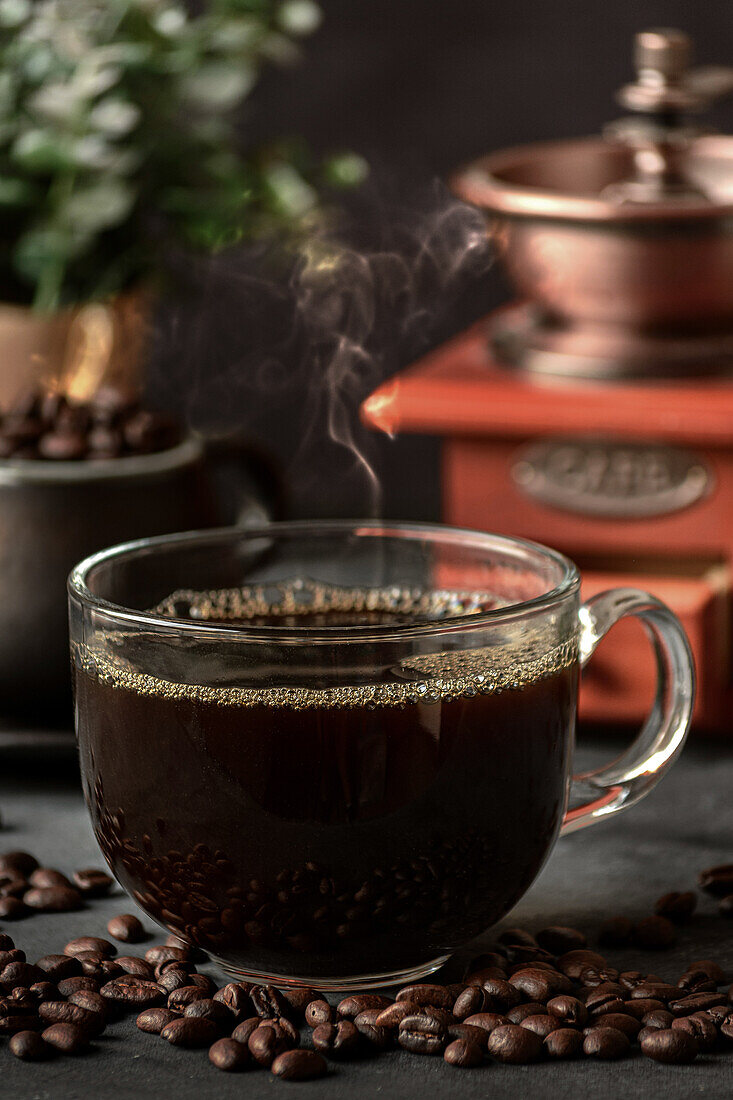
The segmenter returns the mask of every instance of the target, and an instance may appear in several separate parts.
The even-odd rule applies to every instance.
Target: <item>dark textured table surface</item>
[[[488,1066],[475,1070],[455,1070],[436,1059],[392,1052],[371,1061],[334,1066],[326,1079],[308,1084],[285,1084],[263,1071],[226,1076],[210,1067],[205,1052],[183,1052],[152,1036],[139,1033],[132,1019],[113,1025],[88,1054],[47,1064],[20,1063],[0,1044],[0,1094],[13,1100],[136,1098],[273,1097],[275,1093],[297,1097],[417,1097],[476,1098],[557,1097],[602,1100],[642,1096],[679,1100],[697,1096],[726,1097],[733,1095],[733,1054],[700,1057],[692,1066],[665,1067],[637,1055],[619,1063],[561,1063],[521,1067]],[[560,841],[537,882],[507,920],[534,930],[551,923],[571,924],[585,930],[593,947],[594,932],[605,915],[647,916],[655,899],[666,891],[693,887],[698,869],[733,858],[733,743],[691,741],[669,777],[643,803],[610,821]],[[69,871],[79,867],[103,865],[83,806],[74,765],[46,749],[29,759],[8,746],[0,741],[0,809],[6,827],[0,832],[0,850],[25,847],[49,865]],[[42,915],[6,927],[31,959],[60,949],[73,934],[106,935],[106,921],[115,913],[136,911],[135,904],[120,892],[80,913],[56,916]],[[714,956],[733,973],[733,923],[717,916],[714,901],[701,896],[697,917],[680,935],[676,949],[659,954],[645,967],[675,980],[690,960]],[[582,750],[583,762],[601,763],[619,748],[615,741],[595,742]],[[607,952],[611,965],[641,966],[639,953]],[[130,951],[141,954],[147,944]]]

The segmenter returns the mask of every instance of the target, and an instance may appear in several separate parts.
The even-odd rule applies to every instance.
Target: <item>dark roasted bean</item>
[[[158,945],[150,948],[145,952],[145,961],[149,963],[153,968],[164,962],[184,962],[188,961],[188,953],[187,949]]]
[[[486,1029],[478,1026],[462,1022],[458,1023],[450,1024],[447,1029],[447,1038],[449,1042],[456,1039],[467,1039],[479,1046],[482,1050],[486,1049],[488,1042],[488,1037],[491,1029]],[[501,1023],[507,1022],[502,1018]]]
[[[584,1026],[588,1017],[588,1011],[586,1007],[578,998],[564,994],[547,1001],[547,1011],[566,1025],[573,1025]]]
[[[37,961],[36,965],[45,972],[49,979],[55,981],[59,979],[79,975],[82,969],[81,965],[77,959],[64,955],[46,955]]]
[[[647,1013],[641,1017],[640,1023],[646,1028],[669,1028],[674,1018],[670,1012],[664,1009],[658,1009]]]
[[[144,927],[138,917],[132,914],[122,914],[109,919],[107,926],[107,931],[114,939],[126,943],[140,943],[147,937]]]
[[[644,1018],[649,1013],[658,1010],[663,1010],[667,1007],[663,1002],[657,999],[645,998],[643,999],[630,999],[623,1002],[623,1012],[633,1016],[640,1020]]]
[[[142,1031],[153,1034],[159,1034],[165,1026],[173,1020],[179,1018],[179,1013],[173,1010],[162,1007],[154,1007],[145,1010],[138,1015],[136,1019],[136,1026]]]
[[[509,978],[509,984],[530,1000],[536,1002],[545,1003],[558,991],[547,973],[539,969],[533,968],[519,970]]]
[[[0,932],[0,952],[5,952],[15,950],[15,945],[11,936],[6,933]]]
[[[683,924],[689,921],[696,907],[697,899],[694,892],[670,892],[659,898],[655,904],[654,910],[656,915],[664,917],[676,924]]]
[[[603,1015],[600,1019],[593,1021],[593,1027],[585,1030],[592,1030],[597,1027],[614,1028],[621,1031],[633,1042],[641,1029],[641,1022],[634,1017],[624,1013],[611,1013]]]
[[[57,1050],[65,1054],[76,1054],[86,1049],[89,1045],[90,1033],[85,1027],[72,1023],[53,1023],[42,1032],[42,1039]]]
[[[705,959],[690,963],[686,970],[690,971],[697,970],[706,972],[712,980],[718,985],[723,984],[726,980],[726,974],[719,964],[711,960]]]
[[[95,979],[86,975],[59,980],[57,983],[58,992],[63,996],[68,998],[73,993],[83,990],[98,992],[100,983]]]
[[[666,950],[672,947],[676,942],[677,936],[674,926],[670,920],[663,916],[651,916],[644,919],[635,925],[633,933],[633,940],[636,946],[646,950]]]
[[[515,927],[504,929],[498,937],[498,943],[503,945],[512,946],[534,947],[538,946],[535,937],[525,929]]]
[[[188,1005],[198,1000],[206,999],[208,995],[208,991],[196,985],[189,985],[174,990],[168,995],[167,1002],[168,1007],[183,1009]]]
[[[220,1002],[207,998],[203,998],[186,1005],[183,1014],[185,1018],[203,1018],[211,1020],[217,1027],[220,1033],[227,1029],[231,1031],[235,1021],[229,1009]]]
[[[526,1017],[519,1026],[532,1031],[543,1039],[554,1030],[558,1030],[562,1025],[558,1019],[550,1015],[544,1014],[537,1014]]]
[[[485,1031],[487,1035],[497,1027],[505,1025],[511,1022],[508,1017],[495,1013],[479,1013],[466,1018],[462,1021],[464,1025],[469,1025],[473,1027],[478,1027]]]
[[[479,986],[467,986],[456,999],[453,1005],[453,1014],[457,1019],[462,1020],[468,1016],[482,1012],[485,1006],[486,998],[486,992]]]
[[[542,1014],[546,1013],[546,1005],[538,1002],[531,1002],[518,1005],[506,1012],[506,1017],[509,1022],[513,1024],[520,1024],[522,1020],[531,1015]]]
[[[699,1049],[697,1040],[689,1033],[680,1029],[653,1029],[643,1037],[640,1044],[642,1053],[647,1057],[665,1064],[686,1064],[692,1062],[697,1056]]]
[[[297,1081],[304,1081],[323,1077],[327,1071],[327,1064],[323,1057],[315,1051],[305,1050],[291,1050],[279,1054],[273,1062],[271,1068],[271,1072],[282,1080]]]
[[[483,1060],[482,1049],[469,1039],[455,1039],[445,1048],[443,1056],[446,1063],[457,1068],[473,1068],[479,1066]]]
[[[91,1012],[81,1007],[65,1001],[50,1002],[41,1003],[38,1007],[39,1018],[46,1024],[63,1023],[71,1023],[86,1029],[90,1035],[95,1036],[101,1034],[105,1027],[105,1019],[103,1015],[97,1012]]]
[[[187,969],[180,968],[177,966],[170,966],[157,978],[157,983],[162,990],[168,994],[172,993],[174,990],[186,987],[190,985],[190,975]]]
[[[248,1050],[255,1062],[259,1065],[269,1068],[277,1055],[294,1046],[293,1041],[277,1028],[259,1026],[251,1033],[248,1040]]]
[[[57,1051],[54,1047],[46,1042],[37,1031],[21,1031],[12,1036],[9,1043],[9,1051],[19,1059],[27,1061],[44,1061],[56,1055]]]
[[[552,926],[540,930],[536,935],[536,941],[541,947],[555,955],[560,956],[572,950],[585,948],[587,944],[586,936],[581,932],[573,928],[560,926]]]
[[[172,1020],[163,1027],[160,1033],[160,1037],[175,1046],[179,1046],[188,1049],[197,1049],[210,1046],[217,1037],[217,1029],[214,1023],[208,1019],[183,1017]]]
[[[486,996],[484,1011],[489,1011],[505,1013],[511,1008],[519,1004],[521,1000],[521,994],[518,988],[503,979],[491,978],[482,983]]]
[[[32,872],[27,881],[31,887],[43,888],[59,886],[67,888],[72,888],[72,884],[66,876],[58,870],[49,868],[39,867]]]
[[[398,1039],[400,1046],[415,1054],[426,1054],[431,1055],[440,1054],[446,1045],[447,1033],[446,1023],[443,1017],[427,1008],[405,1017],[399,1024]]]
[[[586,1000],[586,1007],[589,1017],[593,1018],[602,1016],[608,1013],[624,1012],[624,1002],[619,995],[613,992],[606,992],[602,990],[593,990]]]
[[[698,885],[708,893],[718,897],[722,897],[733,893],[733,864],[726,864],[712,867],[701,872],[698,877]]]
[[[453,1006],[454,999],[444,986],[429,984],[414,984],[400,989],[396,997],[397,1002],[405,1001],[418,1006],[434,1006],[450,1010]],[[381,1007],[375,1005],[369,1007]]]
[[[85,898],[97,898],[107,895],[114,883],[113,878],[104,871],[93,869],[86,869],[73,872],[73,883]]]
[[[597,1058],[601,1060],[615,1060],[627,1054],[630,1048],[630,1041],[625,1033],[613,1027],[599,1026],[586,1030],[583,1045],[583,1051],[586,1056]]]
[[[82,936],[70,941],[65,945],[63,953],[68,956],[74,957],[87,952],[95,952],[105,958],[113,958],[117,953],[117,949],[114,944],[110,943],[108,940],[92,936]]]
[[[58,1000],[60,992],[57,985],[51,982],[39,982],[29,986],[29,993],[32,993],[36,1000],[39,1004],[47,1000]]]
[[[311,987],[303,986],[294,986],[281,989],[280,992],[292,1011],[288,1015],[295,1015],[296,1018],[303,1019],[308,1004],[320,997],[319,993]]]
[[[367,1042],[369,1046],[378,1050],[385,1050],[393,1045],[394,1030],[379,1025],[376,1020],[380,1014],[381,1009],[367,1009],[355,1017],[353,1022],[363,1039]]]
[[[22,899],[12,896],[0,897],[0,919],[7,921],[21,920],[28,915],[29,910]]]
[[[247,1045],[249,1038],[253,1031],[259,1027],[262,1021],[260,1017],[253,1016],[239,1023],[232,1031],[232,1037],[242,1044]]]
[[[544,1042],[544,1047],[548,1056],[554,1059],[568,1059],[576,1057],[582,1052],[584,1037],[578,1030],[562,1027],[546,1035]]]
[[[21,1015],[4,1015],[0,1014],[0,1035],[11,1035],[26,1030],[38,1030],[44,1025],[35,1014]]]
[[[83,900],[79,891],[72,887],[55,886],[35,887],[27,891],[23,896],[23,903],[29,908],[43,912],[64,912],[75,911],[82,908]]]
[[[234,1023],[238,1023],[252,1013],[253,1009],[250,993],[251,986],[247,983],[232,982],[219,989],[213,996],[213,1000],[226,1007]]]
[[[669,1002],[669,1010],[677,1017],[688,1016],[695,1012],[704,1011],[718,1005],[724,1005],[727,1001],[726,994],[708,992],[704,993],[694,994]]]
[[[320,1025],[312,1031],[312,1039],[314,1048],[326,1057],[336,1059],[346,1059],[354,1057],[359,1053],[361,1046],[361,1036],[354,1023],[349,1020],[341,1020],[336,1023]]]
[[[563,974],[576,981],[585,969],[592,967],[596,969],[604,969],[607,965],[606,959],[602,955],[587,949],[570,950],[557,960],[557,967]]]
[[[646,981],[636,986],[630,993],[629,999],[633,1000],[646,999],[655,999],[666,1003],[670,1000],[680,998],[680,988],[667,983]]]
[[[687,972],[681,976],[677,984],[678,988],[688,993],[715,992],[717,987],[715,983],[706,972],[699,970]]]
[[[47,979],[47,974],[40,968],[26,962],[21,961],[9,962],[0,973],[0,981],[11,984],[11,986],[22,986],[27,988],[33,983]]]
[[[385,1008],[392,1003],[389,998],[376,994],[349,995],[340,1001],[336,1008],[337,1016],[342,1019],[352,1019],[361,1012],[371,1008]]]
[[[28,878],[39,865],[38,860],[32,855],[24,851],[17,850],[5,852],[0,856],[0,871],[13,871],[23,878]]]
[[[99,991],[101,996],[122,1008],[131,1011],[154,1006],[160,1004],[165,996],[156,983],[130,975],[122,975],[101,987]]]
[[[691,1035],[697,1042],[700,1051],[709,1051],[716,1045],[718,1037],[718,1030],[710,1018],[704,1012],[671,1021],[671,1029],[684,1031]]]
[[[526,1064],[536,1061],[541,1057],[543,1050],[543,1040],[534,1032],[520,1026],[510,1024],[500,1026],[490,1032],[487,1049],[490,1055],[497,1061],[509,1064]]]
[[[95,992],[84,990],[80,990],[70,995],[68,999],[69,1003],[76,1005],[91,1012],[95,1012],[101,1014],[103,1018],[107,1018],[110,1012],[110,1005],[101,995]]]
[[[262,1018],[275,1018],[281,1016],[288,1016],[292,1010],[278,989],[270,985],[262,985],[260,986],[253,986],[250,995],[255,1012]]]
[[[731,1012],[724,1017],[720,1019],[719,1025],[720,1035],[722,1039],[728,1042],[733,1042],[733,1012]],[[715,1020],[712,1013],[709,1009],[708,1014],[713,1021]]]
[[[209,1050],[209,1061],[218,1069],[225,1072],[232,1072],[240,1070],[251,1064],[251,1057],[247,1046],[231,1038],[222,1038],[213,1043]]]
[[[333,1009],[327,1001],[322,999],[316,999],[307,1006],[305,1012],[305,1022],[312,1028],[332,1021],[333,1017]]]

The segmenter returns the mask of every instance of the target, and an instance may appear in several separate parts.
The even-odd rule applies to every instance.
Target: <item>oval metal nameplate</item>
[[[548,439],[529,444],[518,452],[512,466],[512,477],[521,491],[540,503],[578,514],[601,517],[642,518],[668,514],[691,506],[710,492],[713,482],[712,473],[700,457],[676,446],[621,440],[576,438]]]

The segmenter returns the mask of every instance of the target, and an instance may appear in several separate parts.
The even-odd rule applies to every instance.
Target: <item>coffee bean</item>
[[[538,946],[536,939],[531,933],[524,929],[516,927],[512,927],[504,930],[498,937],[497,943],[508,946],[521,946],[531,948]]]
[[[23,900],[13,896],[0,897],[0,919],[7,921],[21,920],[28,915],[29,911]]]
[[[471,985],[478,985],[483,986],[485,982],[490,979],[501,979],[506,980],[508,976],[508,962],[505,960],[506,965],[501,967],[495,966],[490,966],[477,970],[468,972],[461,986],[456,995],[464,988]]]
[[[489,1036],[487,1049],[489,1054],[497,1061],[508,1064],[526,1064],[539,1060],[543,1051],[543,1040],[534,1032],[517,1025],[510,1024],[500,1026],[494,1029]]]
[[[588,1017],[588,1009],[578,998],[565,994],[553,998],[547,1002],[547,1010],[552,1016],[556,1017],[565,1024],[572,1025],[584,1026]]]
[[[354,1023],[350,1020],[344,1019],[334,1023],[320,1025],[312,1031],[312,1040],[314,1048],[322,1054],[329,1058],[344,1060],[358,1055],[361,1048],[361,1036]]]
[[[21,898],[28,888],[27,880],[9,875],[4,875],[0,877],[0,897],[10,897]]]
[[[473,1068],[479,1066],[483,1061],[482,1051],[475,1043],[465,1039],[455,1039],[445,1048],[443,1056],[446,1063],[457,1068]]]
[[[213,996],[213,1000],[225,1006],[236,1024],[247,1017],[253,1010],[250,994],[251,986],[247,983],[232,982],[219,989]]]
[[[508,983],[532,1001],[543,1003],[562,991],[548,972],[538,968],[525,968],[511,975]]]
[[[681,976],[677,984],[679,989],[689,993],[714,992],[716,989],[716,983],[703,971],[697,970],[687,972]]]
[[[74,461],[83,458],[87,452],[87,442],[85,436],[80,432],[61,428],[51,432],[47,432],[38,440],[38,451],[41,458],[49,460],[62,461]]]
[[[281,989],[280,993],[292,1010],[290,1016],[294,1014],[296,1018],[303,1019],[308,1004],[318,999],[320,995],[317,991],[310,987],[304,986],[294,986]]]
[[[60,992],[56,984],[49,982],[39,982],[32,984],[29,988],[28,992],[33,994],[38,1004],[42,1003],[47,1000],[58,1000]]]
[[[0,981],[11,984],[11,986],[22,986],[26,988],[38,981],[47,980],[47,975],[42,969],[38,967],[23,961],[14,961],[7,964],[0,973]]]
[[[649,916],[635,925],[633,933],[633,940],[636,946],[645,950],[666,950],[675,945],[677,937],[674,926],[670,920],[663,916]]]
[[[217,1029],[214,1023],[208,1019],[184,1017],[172,1020],[163,1027],[160,1033],[161,1037],[172,1045],[188,1049],[197,1049],[210,1046],[217,1037]]]
[[[631,1015],[640,1020],[646,1015],[652,1011],[665,1009],[666,1005],[658,999],[646,998],[634,1000],[630,999],[623,1002],[623,1013]]]
[[[669,1028],[674,1018],[670,1011],[659,1009],[647,1013],[641,1017],[640,1023],[647,1028]]]
[[[101,995],[95,992],[85,990],[81,990],[71,994],[68,1000],[70,1004],[74,1004],[91,1012],[95,1012],[99,1014],[105,1019],[110,1015],[110,1005]]]
[[[557,969],[573,980],[577,980],[583,971],[591,967],[598,969],[604,969],[607,965],[606,959],[598,953],[587,949],[576,949],[566,953],[557,960]]]
[[[38,1007],[38,1014],[40,1019],[48,1024],[59,1023],[72,1023],[89,1031],[90,1035],[96,1035],[101,1034],[105,1027],[105,1019],[100,1013],[92,1012],[66,1001],[51,1001],[42,1003]]]
[[[669,1002],[669,1010],[677,1017],[688,1016],[695,1012],[700,1012],[727,1002],[726,994],[709,992],[705,993],[694,994]]]
[[[598,1019],[593,1021],[593,1027],[585,1030],[591,1030],[600,1026],[610,1028],[614,1028],[621,1031],[633,1042],[641,1029],[641,1021],[630,1015],[623,1013],[608,1013]]]
[[[398,1041],[403,1048],[415,1054],[425,1054],[432,1055],[441,1053],[445,1047],[447,1038],[445,1021],[443,1017],[439,1016],[428,1008],[405,1017],[399,1024]]]
[[[113,944],[106,940],[98,937],[90,936],[82,936],[69,941],[64,948],[63,953],[68,956],[74,957],[87,952],[95,952],[106,958],[113,958],[117,953],[117,948]]]
[[[107,961],[107,965],[112,964],[118,973],[124,973],[154,981],[154,972],[152,967],[143,959],[133,956],[120,956],[116,959]]]
[[[664,895],[657,900],[654,907],[655,914],[666,918],[677,924],[683,924],[688,922],[694,912],[697,902],[697,898],[694,892],[671,892]]]
[[[506,1013],[511,1008],[519,1004],[522,998],[520,990],[506,980],[493,978],[487,980],[482,984],[486,995],[484,1011]]]
[[[183,1009],[188,1005],[198,1000],[207,998],[208,991],[197,985],[189,985],[174,990],[168,995],[167,1002],[168,1007]]]
[[[712,960],[705,959],[698,960],[689,964],[686,971],[703,971],[718,985],[723,984],[726,980],[726,974],[719,964]]]
[[[27,879],[39,865],[38,860],[30,853],[21,850],[5,851],[0,856],[0,872],[12,871],[20,877]]]
[[[122,914],[110,919],[107,925],[107,932],[115,939],[127,943],[141,943],[146,937],[146,933],[141,921],[133,914]]]
[[[42,1039],[56,1050],[66,1054],[74,1054],[79,1053],[89,1047],[90,1033],[85,1027],[69,1022],[59,1022],[47,1027],[42,1033]]]
[[[136,1025],[138,1029],[147,1033],[156,1034],[160,1034],[163,1028],[169,1023],[175,1019],[180,1018],[176,1011],[162,1007],[147,1008],[136,1017]]]
[[[325,1076],[327,1069],[327,1064],[323,1057],[314,1051],[306,1050],[291,1050],[279,1054],[271,1065],[271,1072],[282,1080],[297,1081],[311,1080]]]
[[[560,1022],[553,1016],[545,1014],[537,1014],[526,1017],[519,1026],[532,1031],[543,1039],[553,1031],[559,1029],[561,1026]]]
[[[469,986],[457,997],[453,1005],[453,1014],[455,1018],[461,1020],[471,1015],[482,1012],[485,1006],[486,994],[484,990],[479,986]]]
[[[630,1050],[630,1041],[625,1033],[613,1027],[598,1026],[586,1031],[583,1043],[583,1051],[586,1056],[597,1058],[601,1060],[613,1060],[623,1057]]]
[[[73,872],[73,882],[84,898],[99,898],[107,895],[114,884],[114,879],[104,871],[93,869],[86,869]]]
[[[189,986],[191,976],[188,970],[178,966],[171,965],[157,978],[157,982],[160,988],[169,994],[175,990]]]
[[[0,1012],[0,1035],[12,1035],[25,1030],[38,1030],[44,1025],[35,1014],[19,1015],[14,1014],[8,1015],[4,1015]]]
[[[341,1019],[352,1019],[361,1012],[371,1008],[377,1008],[382,1009],[387,1007],[392,1003],[389,998],[376,994],[349,995],[340,1001],[336,1007],[337,1016]]]
[[[721,898],[718,905],[718,911],[721,916],[728,918],[733,918],[733,892]]]
[[[443,986],[428,984],[415,984],[402,988],[397,994],[396,999],[398,1003],[404,1001],[417,1006],[432,1006],[444,1008],[449,1010],[453,1008],[454,999]],[[385,1007],[377,1005],[372,1005],[368,1007]]]
[[[672,1020],[671,1029],[684,1031],[692,1036],[697,1042],[700,1051],[709,1051],[716,1045],[718,1038],[718,1030],[713,1022],[703,1013]]]
[[[185,948],[178,948],[170,946],[157,945],[148,949],[145,953],[145,961],[154,967],[166,962],[186,962],[189,958],[189,951]]]
[[[247,1045],[251,1033],[258,1028],[262,1022],[260,1017],[255,1016],[246,1019],[238,1024],[232,1032],[232,1037],[242,1044]]]
[[[486,968],[504,968],[507,960],[505,956],[497,952],[486,952],[474,958],[469,965],[466,972],[467,976],[464,980],[464,984],[474,984],[469,981],[468,975]]]
[[[393,1040],[393,1030],[379,1025],[377,1019],[382,1010],[378,1009],[368,1009],[354,1017],[353,1023],[359,1033],[371,1048],[379,1050],[385,1050],[392,1046]]]
[[[271,985],[252,986],[250,994],[252,1004],[257,1015],[263,1018],[273,1018],[281,1016],[287,1016],[292,1010],[285,999],[277,988]]]
[[[217,1027],[220,1032],[227,1030],[231,1031],[234,1023],[234,1018],[226,1006],[221,1003],[209,998],[203,998],[186,1006],[183,1013],[185,1018],[203,1018],[211,1020]]]
[[[97,992],[99,991],[99,981],[89,976],[84,975],[65,979],[61,979],[57,983],[58,992],[64,997],[69,998],[72,994],[82,990]]]
[[[485,1031],[488,1035],[497,1027],[506,1025],[511,1022],[508,1017],[494,1013],[479,1013],[463,1019],[463,1024],[479,1028]]]
[[[0,932],[0,953],[16,950],[14,942],[11,936],[6,933]]]
[[[719,1023],[720,1035],[722,1039],[729,1042],[733,1042],[733,1012],[731,1012],[721,1019]],[[710,1009],[708,1013],[713,1020],[713,1018]]]
[[[506,1017],[507,1021],[513,1024],[520,1024],[526,1018],[531,1015],[544,1014],[546,1011],[546,1005],[536,1002],[531,1002],[518,1005],[506,1012]]]
[[[278,1029],[270,1026],[264,1027],[259,1026],[251,1033],[248,1040],[248,1049],[251,1056],[257,1064],[266,1067],[270,1067],[277,1055],[293,1047],[293,1041]]]
[[[307,1006],[305,1012],[305,1022],[312,1028],[332,1021],[333,1017],[333,1010],[328,1002],[322,999],[316,999]],[[383,1024],[379,1026],[392,1026],[389,1024]]]
[[[586,1001],[586,1008],[589,1016],[593,1019],[598,1019],[609,1013],[624,1013],[625,1003],[619,996],[612,992],[601,992],[593,991]]]
[[[464,1039],[469,1040],[476,1045],[482,1050],[486,1050],[490,1031],[479,1026],[463,1023],[454,1023],[447,1026],[447,1040],[452,1041],[456,1039]],[[502,1023],[506,1021],[502,1017]]]
[[[58,870],[49,868],[39,867],[31,873],[28,879],[30,886],[40,888],[45,888],[58,886],[66,888],[73,888],[71,883],[67,877]]]
[[[536,935],[536,941],[541,947],[555,955],[560,956],[572,950],[583,949],[587,946],[587,938],[583,933],[573,928],[558,926],[552,926],[540,930]]]
[[[733,892],[733,864],[716,865],[701,872],[698,877],[698,883],[701,889],[714,896],[723,897]]]
[[[38,960],[36,964],[40,969],[44,971],[50,980],[56,980],[62,978],[76,976],[80,974],[82,969],[78,960],[64,955],[47,955]]]
[[[544,1048],[549,1057],[555,1059],[568,1059],[576,1057],[582,1052],[584,1037],[579,1031],[569,1028],[561,1027],[549,1033],[544,1040]]]
[[[686,1031],[679,1029],[653,1029],[650,1033],[645,1035],[641,1041],[641,1052],[647,1057],[665,1064],[688,1064],[695,1059],[699,1051],[697,1040]]]
[[[19,1059],[27,1061],[43,1061],[55,1056],[57,1051],[54,1047],[46,1042],[37,1031],[20,1031],[12,1036],[9,1043],[9,1051]]]
[[[222,1038],[215,1041],[209,1050],[209,1061],[218,1069],[225,1072],[232,1072],[240,1070],[251,1064],[251,1057],[246,1046],[232,1038]]]
[[[160,1005],[165,996],[156,983],[130,975],[123,975],[102,986],[99,992],[101,996],[122,1008],[130,1011]]]

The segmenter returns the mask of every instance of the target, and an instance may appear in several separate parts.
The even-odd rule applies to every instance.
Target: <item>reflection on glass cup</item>
[[[120,882],[159,924],[206,950],[232,976],[284,984],[304,981],[324,989],[353,989],[418,978],[436,969],[455,950],[501,918],[529,888],[558,836],[618,811],[647,794],[679,752],[687,732],[694,696],[692,660],[684,633],[671,611],[644,592],[619,588],[580,605],[578,570],[557,552],[520,540],[438,526],[339,522],[305,522],[154,538],[105,551],[80,564],[70,578],[70,612],[78,736],[85,794],[101,849]],[[628,613],[643,619],[659,659],[658,699],[643,732],[623,757],[595,773],[571,779],[578,672],[612,624]],[[583,804],[567,810],[572,781]]]

